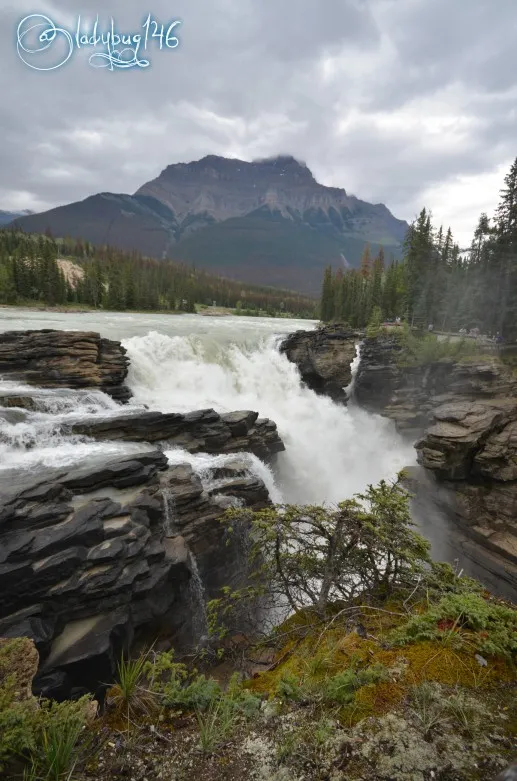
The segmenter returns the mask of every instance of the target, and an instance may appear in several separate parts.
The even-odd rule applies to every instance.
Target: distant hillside
[[[29,210],[19,211],[4,211],[0,210],[0,226],[4,226],[9,224],[18,218],[22,216],[30,215],[33,213]]]
[[[83,238],[97,245],[108,244],[161,259],[174,259],[193,263],[198,267],[253,283],[280,286],[311,294],[319,291],[324,266],[329,265],[357,266],[365,243],[370,242],[374,254],[382,244],[387,254],[398,255],[408,224],[394,217],[384,204],[373,205],[348,194],[344,189],[326,187],[318,183],[305,165],[288,156],[252,162],[208,156],[199,161],[170,165],[154,180],[142,186],[133,196],[107,193],[92,196],[82,201],[16,220],[25,231],[43,232],[49,227],[53,235]]]

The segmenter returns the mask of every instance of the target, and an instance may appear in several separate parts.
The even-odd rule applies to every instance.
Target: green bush
[[[399,359],[399,364],[412,366],[425,365],[446,359],[458,360],[481,354],[482,350],[475,339],[457,339],[453,341],[447,339],[439,340],[434,333],[426,333],[422,335],[417,335],[406,326],[398,336],[402,349]]]
[[[293,674],[289,673],[285,673],[279,680],[276,688],[275,695],[284,702],[289,701],[299,702],[304,700],[304,692],[299,679]]]
[[[12,676],[9,684],[0,686],[0,770],[4,768],[10,760],[23,759],[31,762],[37,772],[37,776],[45,779],[58,779],[74,765],[77,757],[79,740],[86,721],[87,706],[91,698],[87,696],[75,702],[58,703],[46,701],[37,702],[29,700],[18,702],[13,698],[9,699],[9,689],[12,694]]]
[[[356,691],[363,686],[376,683],[386,677],[386,669],[382,664],[377,664],[366,668],[357,670],[351,667],[333,676],[327,680],[324,691],[324,699],[328,702],[343,705],[350,704],[353,700]]]
[[[478,593],[450,593],[443,597],[423,614],[413,616],[404,624],[393,631],[390,636],[391,643],[397,646],[424,641],[452,641],[460,647],[467,640],[461,630],[470,630],[469,642],[474,643],[481,654],[510,658],[517,653],[517,610],[485,599]]]

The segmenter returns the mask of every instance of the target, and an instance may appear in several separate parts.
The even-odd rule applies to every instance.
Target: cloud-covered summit
[[[516,154],[515,131],[517,116],[517,10],[513,0],[500,0],[495,7],[484,0],[328,0],[324,4],[309,0],[196,2],[155,0],[144,14],[139,3],[113,0],[102,7],[90,0],[42,0],[36,11],[47,14],[56,24],[74,29],[79,13],[85,29],[99,12],[100,23],[113,17],[119,30],[136,32],[150,11],[159,23],[181,18],[178,49],[149,51],[150,68],[114,73],[88,65],[88,51],[77,52],[64,67],[50,73],[34,72],[19,60],[13,38],[19,19],[35,10],[32,0],[0,0],[0,91],[9,97],[0,103],[1,146],[0,209],[43,209],[73,201],[99,191],[134,192],[141,182],[157,176],[168,164],[193,160],[211,154],[251,160],[273,156],[284,150],[307,163],[318,182],[343,188],[368,201],[386,203],[396,216],[410,220],[424,204],[431,207],[437,221],[450,222],[461,241],[466,241],[481,210],[492,210],[507,167]]]

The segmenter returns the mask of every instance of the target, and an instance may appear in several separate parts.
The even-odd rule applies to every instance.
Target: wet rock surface
[[[166,457],[159,451],[151,451],[91,466],[64,470],[43,470],[37,475],[12,477],[0,485],[0,638],[27,637],[34,641],[40,656],[40,667],[35,682],[35,693],[62,698],[98,689],[101,684],[111,680],[121,651],[144,638],[151,641],[159,637],[184,643],[193,642],[193,612],[202,610],[204,605],[192,603],[191,584],[195,567],[203,581],[207,599],[230,582],[240,566],[233,544],[225,545],[223,525],[219,521],[224,509],[218,501],[219,494],[232,501],[258,508],[269,504],[268,492],[262,481],[250,474],[247,462],[236,459],[226,475],[208,476],[215,487],[208,491],[188,463],[169,467]]]
[[[45,329],[36,331],[14,331],[2,333],[0,337],[0,374],[5,379],[14,380],[45,388],[96,388],[105,392],[118,401],[125,402],[131,397],[131,391],[124,384],[128,372],[129,360],[126,356],[126,351],[119,342],[103,338],[96,332],[80,332]]]
[[[141,412],[103,418],[98,416],[84,419],[70,427],[70,433],[84,435],[98,440],[123,441],[167,442],[171,446],[184,448],[192,453],[204,452],[209,453],[233,453],[241,451],[252,452],[260,458],[266,458],[285,449],[274,422],[268,419],[259,419],[259,413],[251,411],[238,411],[220,415],[212,409],[206,409],[184,414],[177,413]]]
[[[328,396],[337,402],[346,403],[347,395],[344,389],[351,383],[351,364],[356,354],[356,345],[364,336],[363,332],[354,331],[345,325],[330,325],[311,331],[297,331],[286,338],[281,344],[280,351],[286,355],[288,359],[298,367],[303,382],[313,391]]]

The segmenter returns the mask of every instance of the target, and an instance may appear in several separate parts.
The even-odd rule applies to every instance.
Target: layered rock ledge
[[[280,351],[286,355],[288,359],[298,367],[303,382],[313,391],[328,396],[337,402],[346,403],[347,397],[345,389],[352,381],[351,364],[356,355],[356,344],[364,337],[364,333],[351,330],[348,326],[338,325],[330,325],[311,331],[298,331],[288,336],[281,344]]]
[[[465,360],[449,358],[412,365],[408,361],[399,338],[395,334],[365,338],[361,346],[361,357],[354,388],[355,398],[362,407],[390,418],[394,421],[399,431],[417,438],[433,420],[433,411],[445,403],[512,396],[517,388],[517,383],[510,373],[497,359],[484,356],[479,358],[471,357]]]
[[[512,585],[517,596],[517,402],[514,398],[466,403],[460,402],[443,406],[434,411],[434,423],[416,445],[419,463],[436,476],[440,486],[447,488],[449,493],[443,497],[454,514],[456,521],[477,543],[504,558],[503,575]]]
[[[172,447],[180,447],[192,453],[204,452],[214,454],[225,454],[243,451],[250,452],[263,459],[267,459],[276,453],[284,451],[285,447],[278,433],[276,424],[268,419],[260,419],[258,413],[253,411],[236,411],[220,415],[212,409],[206,409],[185,414],[177,413],[143,412],[136,411],[129,414],[102,418],[98,416],[84,419],[69,426],[69,433],[87,436],[98,440],[160,442],[166,443]]]
[[[169,466],[165,455],[157,450],[79,468],[41,471],[37,476],[5,477],[0,487],[0,637],[28,637],[34,641],[40,656],[40,669],[34,685],[36,693],[61,698],[95,690],[112,679],[121,652],[141,640],[192,643],[203,624],[204,596],[191,587],[193,580],[201,578],[208,598],[216,594],[221,586],[237,584],[241,566],[237,542],[228,541],[219,519],[227,506],[236,502],[259,509],[269,503],[268,492],[262,481],[251,474],[246,459],[234,459],[214,469],[207,489],[188,464]]]
[[[124,383],[128,372],[129,360],[126,356],[126,351],[119,342],[103,338],[96,332],[80,332],[45,329],[43,330],[13,331],[0,334],[0,375],[5,379],[13,380],[44,388],[96,388],[108,394],[118,401],[125,402],[131,397],[131,391]]]

